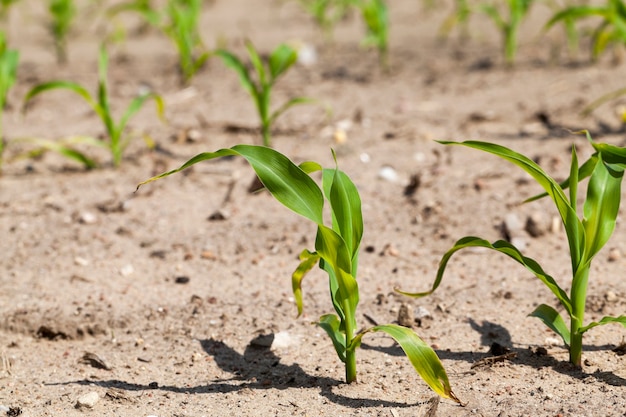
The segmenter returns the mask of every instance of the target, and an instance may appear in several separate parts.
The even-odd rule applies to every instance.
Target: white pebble
[[[76,405],[76,408],[94,408],[100,398],[98,393],[93,391],[92,391],[78,398]]]
[[[96,222],[97,218],[93,213],[89,212],[84,212],[80,215],[79,219],[81,223],[88,224],[92,224]]]
[[[130,264],[128,264],[120,269],[120,274],[125,277],[132,275],[134,272],[134,267]]]
[[[392,167],[386,166],[380,169],[378,176],[382,179],[391,182],[397,182],[398,180],[398,174]]]

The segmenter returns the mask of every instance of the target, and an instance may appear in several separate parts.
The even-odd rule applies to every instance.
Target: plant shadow
[[[531,346],[524,348],[514,346],[509,331],[504,327],[496,323],[484,321],[480,324],[469,318],[470,327],[480,333],[482,346],[490,347],[489,351],[482,352],[474,351],[467,351],[437,350],[436,352],[441,360],[452,360],[458,362],[469,362],[473,367],[481,362],[490,363],[506,360],[516,364],[537,368],[550,368],[557,372],[575,379],[588,381],[590,377],[602,382],[607,385],[626,387],[626,378],[616,375],[612,372],[596,370],[591,373],[576,367],[568,362],[559,360],[545,352],[541,347]],[[375,350],[394,356],[405,356],[404,352],[398,344],[383,347],[370,345],[362,343],[361,348]],[[614,350],[617,346],[611,345],[591,346],[585,345],[582,351],[599,351]],[[505,350],[501,352],[494,352],[494,344],[501,345],[498,347]],[[503,353],[513,353],[514,355],[504,358]]]
[[[223,371],[233,375],[229,378],[213,380],[205,385],[191,386],[163,385],[155,381],[148,384],[140,384],[113,379],[107,380],[99,380],[87,379],[58,383],[50,383],[46,385],[68,385],[72,384],[87,385],[94,385],[106,388],[114,388],[127,391],[142,391],[157,390],[175,393],[196,394],[223,393],[237,392],[247,389],[259,390],[272,389],[305,388],[320,388],[320,394],[333,403],[350,408],[392,407],[401,408],[407,408],[421,405],[423,402],[417,401],[413,403],[388,401],[370,398],[354,398],[339,394],[332,389],[344,384],[344,382],[333,378],[312,376],[306,373],[298,364],[286,365],[280,363],[280,358],[268,347],[249,344],[242,355],[234,349],[223,342],[212,338],[199,341],[201,346],[206,353],[213,357],[215,364]]]

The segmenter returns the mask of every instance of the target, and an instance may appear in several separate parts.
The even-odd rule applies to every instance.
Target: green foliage
[[[179,56],[179,66],[184,84],[188,83],[204,64],[210,56],[209,52],[205,51],[200,36],[198,29],[198,25],[201,12],[202,0],[169,0],[166,9],[169,22],[165,27],[165,32],[175,44],[177,48]]]
[[[292,285],[299,315],[303,309],[301,285],[306,274],[317,264],[328,275],[331,299],[336,314],[327,314],[321,317],[317,324],[325,330],[332,341],[339,359],[346,364],[346,382],[356,381],[356,364],[355,351],[360,346],[362,337],[369,332],[384,332],[396,340],[405,352],[415,369],[432,389],[443,397],[459,401],[452,391],[445,371],[435,352],[418,337],[412,330],[395,325],[380,325],[357,332],[356,311],[359,300],[358,284],[356,278],[359,248],[363,231],[363,225],[360,196],[356,187],[347,175],[338,169],[324,169],[317,163],[307,162],[297,166],[283,155],[266,146],[238,145],[228,149],[221,149],[216,152],[199,154],[177,169],[162,174],[145,181],[141,185],[183,170],[199,162],[227,156],[241,156],[248,161],[265,187],[279,203],[317,225],[315,251],[304,250],[299,257],[301,261],[292,277]],[[332,226],[324,225],[324,202],[329,202]],[[321,189],[309,174],[322,171]]]
[[[246,48],[255,73],[253,77],[245,63],[232,53],[225,50],[219,50],[214,53],[223,60],[225,65],[237,73],[241,85],[254,101],[260,119],[263,142],[264,146],[271,146],[271,128],[276,119],[287,110],[297,104],[310,103],[311,99],[304,97],[297,97],[291,99],[273,111],[271,111],[271,92],[278,78],[292,67],[297,60],[297,52],[289,46],[284,44],[279,45],[270,55],[265,65],[251,41],[246,41]]]
[[[621,185],[626,165],[626,149],[607,144],[594,142],[587,132],[588,139],[596,152],[579,167],[575,147],[572,147],[572,158],[569,178],[560,185],[532,160],[503,146],[476,141],[456,142],[440,142],[447,145],[461,145],[491,153],[511,162],[523,169],[545,190],[545,194],[534,198],[529,201],[548,195],[554,203],[563,223],[568,240],[572,271],[570,294],[566,293],[553,277],[547,274],[535,260],[522,255],[520,251],[508,242],[500,240],[492,243],[477,237],[466,237],[461,239],[443,256],[432,289],[422,293],[403,293],[410,296],[419,297],[432,293],[439,285],[450,257],[459,250],[468,247],[483,247],[503,253],[518,262],[543,282],[557,299],[570,320],[569,328],[557,310],[544,304],[537,307],[530,315],[538,318],[547,326],[559,335],[569,350],[571,364],[581,367],[582,336],[588,330],[596,326],[611,323],[620,323],[626,327],[626,316],[604,317],[598,322],[584,323],[584,319],[589,272],[592,260],[609,239],[614,230],[621,199]],[[581,219],[577,214],[578,182],[589,178]],[[569,187],[569,196],[564,192]]]
[[[2,115],[7,102],[8,93],[14,84],[16,80],[17,71],[19,59],[19,55],[18,51],[9,49],[6,40],[4,33],[0,31],[0,173],[2,168],[3,155],[5,146],[5,140],[4,136]]]
[[[528,13],[534,0],[506,0],[504,3],[498,0],[488,4],[483,4],[481,10],[489,16],[502,34],[504,47],[503,46],[505,60],[508,65],[512,65],[514,63],[517,51],[518,41],[518,33],[521,23]],[[504,4],[504,6],[498,6],[498,4]],[[505,13],[502,9],[506,9]]]
[[[384,69],[388,69],[388,43],[389,21],[387,5],[384,0],[360,0],[359,5],[363,20],[367,28],[366,36],[362,43],[367,46],[373,46],[377,48],[379,53],[379,58],[381,65]]]
[[[313,17],[317,24],[328,38],[332,38],[332,33],[336,23],[343,19],[349,11],[355,0],[298,0],[304,9]]]
[[[591,17],[597,17],[601,18],[601,22],[593,32],[592,39],[592,58],[595,59],[611,44],[626,44],[626,6],[622,0],[606,0],[605,5],[577,5],[566,8],[556,13],[545,26],[549,28],[561,21],[566,25],[572,25],[572,22]]]
[[[51,18],[50,29],[54,39],[57,58],[58,62],[66,62],[67,58],[66,45],[67,41],[67,37],[70,31],[72,23],[76,14],[76,7],[73,0],[49,0],[49,10]]]
[[[448,37],[455,26],[460,26],[465,37],[469,36],[468,35],[467,25],[469,18],[473,11],[472,7],[470,5],[469,0],[454,0],[454,10],[444,21],[439,31],[442,37]]]
[[[25,106],[36,96],[44,92],[54,90],[68,90],[78,95],[90,106],[99,117],[104,125],[106,133],[106,140],[101,140],[89,137],[83,137],[73,138],[69,141],[65,141],[63,145],[47,143],[38,140],[34,142],[48,150],[58,151],[63,155],[76,160],[88,167],[96,165],[88,156],[68,146],[74,143],[82,143],[106,148],[111,154],[113,163],[116,167],[120,165],[124,151],[134,136],[124,134],[129,121],[143,106],[150,99],[154,100],[156,104],[158,117],[163,118],[164,112],[164,104],[161,97],[153,92],[145,92],[134,98],[128,106],[117,123],[114,121],[109,102],[107,79],[108,61],[108,55],[105,49],[101,47],[99,57],[99,79],[97,95],[93,96],[83,87],[71,81],[53,81],[40,84],[32,88],[26,95],[24,101]],[[149,138],[144,138],[148,142],[150,146]]]
[[[203,44],[198,28],[203,2],[202,0],[168,0],[163,9],[155,8],[151,0],[133,0],[118,4],[110,8],[107,14],[112,17],[124,12],[136,12],[151,26],[161,31],[172,40],[177,49],[179,60],[179,66],[182,82],[187,85],[211,56]]]

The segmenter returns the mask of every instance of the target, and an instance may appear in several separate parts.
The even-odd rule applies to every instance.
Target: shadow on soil
[[[352,398],[333,392],[333,388],[345,383],[333,378],[310,376],[298,364],[288,365],[280,364],[280,359],[267,347],[249,344],[242,355],[221,341],[208,339],[200,341],[202,348],[211,356],[220,369],[233,375],[232,378],[215,380],[203,385],[192,387],[185,387],[162,385],[155,381],[148,384],[139,384],[117,380],[81,380],[62,383],[52,383],[47,385],[68,385],[72,384],[87,385],[94,385],[106,388],[114,388],[129,391],[160,390],[176,393],[198,394],[235,392],[247,389],[261,390],[266,389],[311,388],[320,388],[320,394],[335,404],[351,408],[374,407],[389,407],[404,408],[418,406],[424,402],[409,403],[380,400],[369,398]]]
[[[509,331],[501,325],[487,321],[478,323],[470,318],[468,321],[471,327],[480,334],[482,345],[490,347],[489,352],[456,352],[448,350],[437,350],[438,358],[459,361],[464,361],[472,364],[471,369],[480,370],[499,362],[508,362],[538,368],[548,367],[562,374],[576,379],[588,381],[589,377],[611,386],[626,386],[626,379],[611,372],[603,372],[599,370],[589,373],[575,367],[568,362],[557,360],[539,348],[535,349],[531,347],[525,349],[513,347],[513,343]],[[373,346],[362,343],[361,348],[379,351],[394,356],[406,356],[398,344],[387,347]],[[592,346],[586,345],[582,351],[602,351],[613,350],[617,347],[612,345]],[[495,350],[493,346],[498,346]]]

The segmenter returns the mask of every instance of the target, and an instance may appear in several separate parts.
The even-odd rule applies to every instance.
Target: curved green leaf
[[[541,304],[531,313],[528,315],[530,316],[539,318],[545,325],[551,329],[561,337],[565,345],[569,347],[570,343],[570,332],[565,322],[559,313],[553,308],[545,304]]]
[[[292,107],[296,105],[303,104],[307,104],[316,102],[316,100],[311,98],[305,97],[297,97],[289,100],[273,112],[269,117],[267,123],[270,125],[281,115],[286,111]]]
[[[300,263],[292,275],[292,288],[299,318],[303,311],[303,301],[301,285],[302,281],[306,275],[319,261],[320,257],[317,253],[311,252],[305,249],[299,254]]]
[[[215,52],[216,56],[220,57],[226,66],[234,70],[238,74],[240,82],[242,86],[251,96],[256,97],[259,93],[250,76],[249,72],[247,68],[241,60],[233,54],[225,50],[219,50]]]
[[[333,314],[328,314],[322,316],[316,324],[326,331],[331,340],[339,358],[342,362],[346,363],[346,356],[345,335],[341,329],[341,322],[339,318]]]
[[[519,250],[509,243],[502,240],[497,241],[492,244],[486,240],[477,237],[467,236],[457,241],[453,247],[445,253],[440,262],[436,278],[430,291],[419,293],[410,293],[396,289],[398,292],[411,297],[422,297],[430,294],[436,290],[440,284],[448,262],[452,255],[463,248],[472,247],[480,247],[495,250],[506,255],[515,260],[531,272],[544,283],[559,300],[569,314],[571,315],[572,309],[571,302],[567,294],[563,291],[552,277],[546,273],[537,262],[530,258],[523,256]]]
[[[393,338],[402,348],[414,368],[425,382],[439,395],[445,398],[451,399],[457,403],[461,403],[452,390],[447,375],[443,366],[434,350],[423,341],[416,333],[409,329],[398,325],[388,324],[373,327],[357,335],[348,348],[354,350],[360,345],[363,335],[369,332],[384,332]]]
[[[579,333],[583,333],[594,327],[611,323],[617,323],[622,324],[626,328],[626,315],[622,315],[618,317],[613,317],[607,316],[603,317],[599,322],[593,322],[579,329]]]
[[[268,64],[269,64],[271,83],[273,83],[278,77],[292,66],[297,60],[298,55],[296,50],[285,44],[281,44],[270,55]]]
[[[261,181],[272,195],[282,204],[291,210],[319,224],[323,224],[323,212],[324,198],[321,191],[317,185],[305,172],[283,155],[273,149],[262,146],[246,145],[237,145],[229,149],[222,149],[215,152],[202,153],[195,156],[178,168],[153,177],[139,184],[137,188],[145,184],[181,171],[199,162],[227,156],[241,156],[245,158],[255,171]]]
[[[586,237],[585,258],[590,261],[596,253],[603,247],[613,233],[619,209],[621,196],[621,186],[623,175],[623,170],[614,170],[607,166],[602,160],[602,153],[600,153],[599,162],[596,166],[590,178],[587,190],[587,196],[584,206],[584,211],[583,225],[585,229]]]
[[[585,238],[583,226],[580,220],[578,219],[574,205],[576,202],[570,203],[560,185],[552,178],[537,164],[526,156],[500,145],[476,141],[455,142],[447,141],[437,141],[446,145],[460,145],[484,151],[493,154],[511,162],[518,166],[531,175],[553,200],[562,220],[567,236],[570,250],[572,265],[572,269],[576,270],[581,260],[583,250],[585,246]]]
[[[27,92],[24,98],[24,107],[34,97],[46,91],[58,89],[63,89],[71,91],[77,94],[85,100],[94,111],[100,115],[102,113],[102,109],[99,104],[95,101],[87,90],[81,86],[73,82],[65,81],[52,81],[37,85]]]

